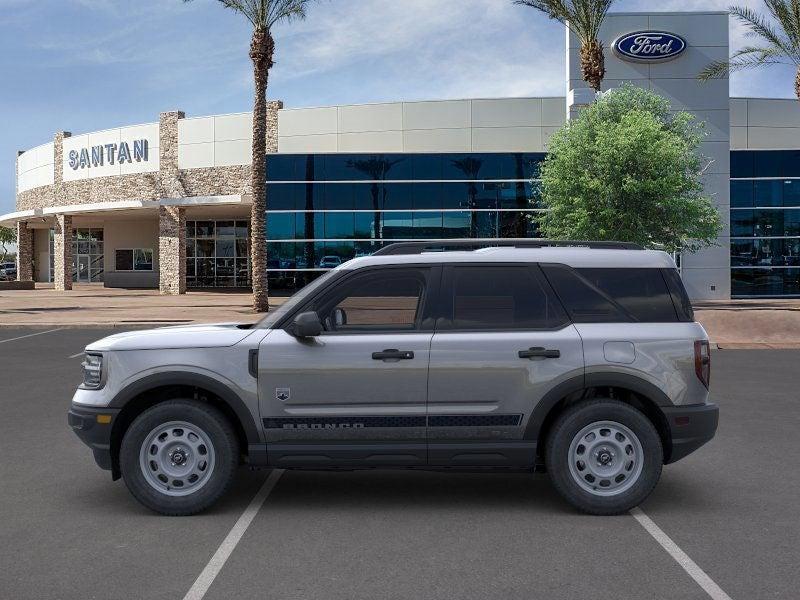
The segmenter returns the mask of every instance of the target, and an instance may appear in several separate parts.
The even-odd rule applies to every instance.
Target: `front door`
[[[298,339],[283,329],[272,330],[259,347],[258,372],[260,407],[271,465],[280,466],[346,466],[350,463],[403,466],[423,465],[426,461],[426,402],[428,367],[432,328],[428,316],[432,303],[431,293],[435,267],[404,267],[360,270],[347,276],[298,311],[317,311],[325,331],[316,338]]]
[[[90,263],[89,256],[85,255],[79,255],[77,258],[77,282],[90,282]]]
[[[534,464],[536,440],[525,439],[525,428],[538,401],[556,385],[571,378],[583,376],[584,363],[581,339],[536,265],[492,265],[446,266],[442,281],[442,312],[432,341],[429,380],[428,420],[429,460],[432,465],[473,467],[488,466],[530,467]]]

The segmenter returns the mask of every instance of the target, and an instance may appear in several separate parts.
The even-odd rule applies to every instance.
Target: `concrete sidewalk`
[[[31,327],[52,328],[75,327],[116,327],[155,326],[186,323],[231,322],[255,322],[263,316],[251,310],[251,293],[242,291],[192,291],[180,296],[163,296],[156,290],[134,290],[105,288],[97,284],[77,284],[70,292],[57,292],[50,286],[37,283],[37,290],[0,291],[0,327]],[[724,348],[800,348],[800,300],[743,300],[697,304],[696,319],[704,325],[713,343]],[[272,297],[272,306],[282,305],[286,297]]]
[[[162,325],[188,323],[221,322],[253,322],[259,320],[264,314],[255,313],[251,306],[252,296],[249,292],[237,291],[192,291],[180,296],[161,296],[157,290],[137,290],[105,288],[97,284],[76,284],[72,291],[58,292],[48,286],[37,284],[37,289],[25,291],[0,291],[0,327],[127,327],[143,325]],[[286,298],[272,298],[273,305],[280,305]]]

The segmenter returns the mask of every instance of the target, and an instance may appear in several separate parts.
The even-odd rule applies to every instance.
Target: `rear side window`
[[[677,269],[663,269],[662,273],[668,285],[679,320],[685,322],[690,322],[694,321],[694,315],[693,308]]]
[[[646,268],[639,269],[619,268],[615,269],[599,268],[578,269],[579,273],[620,305],[639,322],[675,322],[677,317],[671,295],[660,269]]]
[[[572,321],[576,323],[611,322],[628,322],[634,320],[625,310],[602,290],[574,270],[564,265],[542,265],[543,270],[568,312]]]
[[[557,300],[542,282],[539,274],[533,267],[526,266],[455,266],[447,269],[446,280],[452,293],[444,293],[445,303],[440,329],[472,330],[554,329],[568,324],[567,317]]]

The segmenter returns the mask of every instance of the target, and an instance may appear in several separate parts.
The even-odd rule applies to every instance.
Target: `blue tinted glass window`
[[[499,206],[502,208],[517,208],[521,209],[529,207],[530,184],[523,182],[509,183],[511,182],[504,182],[499,189]]]
[[[783,236],[784,210],[755,210],[753,213],[753,234],[758,237]]]
[[[443,220],[443,216],[441,212],[434,212],[415,212],[413,215],[414,238],[418,239],[423,238],[438,238],[441,234]]]
[[[267,181],[292,181],[296,180],[295,167],[300,158],[294,155],[284,155],[276,154],[267,156],[266,164],[267,174]]]
[[[781,152],[782,159],[781,176],[788,177],[793,177],[800,176],[800,150],[785,150]]]
[[[408,239],[414,237],[413,222],[413,216],[411,212],[393,212],[382,214],[383,222],[382,238],[390,240],[393,239]]]
[[[327,213],[311,212],[299,212],[295,214],[295,239],[307,239],[324,238],[324,215]]]
[[[732,210],[730,214],[731,218],[731,235],[749,237],[753,235],[754,225],[752,210]]]
[[[443,212],[443,238],[469,238],[471,229],[471,213],[467,211],[460,212]]]
[[[353,191],[353,202],[355,210],[376,209],[380,209],[381,203],[381,184],[377,183],[356,183],[352,185]]]
[[[505,238],[523,238],[528,236],[530,225],[529,213],[521,212],[501,212],[498,216],[500,223],[500,237]]]
[[[754,199],[754,188],[753,181],[743,180],[745,181],[730,181],[730,198],[732,207],[752,207]]]
[[[326,183],[325,186],[325,192],[324,197],[326,210],[353,210],[354,206],[354,194],[353,189],[355,184],[345,183]]]
[[[463,155],[455,155],[445,156],[443,163],[443,178],[450,180],[472,180],[484,178],[483,171],[489,172],[489,169],[485,169],[486,159],[483,155],[477,154],[465,154]]]
[[[325,238],[343,239],[352,238],[354,233],[354,213],[330,213],[324,213],[325,225]]]
[[[750,151],[732,151],[730,154],[730,159],[731,177],[736,178],[740,178],[753,177],[754,171],[754,152]]]
[[[295,232],[295,213],[270,213],[266,215],[267,239],[276,240],[290,240],[294,238]],[[218,246],[217,253],[218,256],[229,256],[226,254],[220,254]]]
[[[754,206],[782,206],[783,188],[783,181],[779,180],[760,180],[754,182]]]
[[[526,153],[524,154],[515,154],[515,163],[513,176],[505,178],[522,179],[530,179],[539,177],[540,167],[546,155],[545,153]]]
[[[416,180],[441,180],[443,171],[442,166],[443,159],[441,155],[435,154],[420,154],[411,156],[412,174],[412,178]]]
[[[440,188],[441,192],[441,201],[439,206],[431,206],[431,208],[458,209],[469,208],[469,184],[463,183],[443,183]],[[424,188],[426,184],[422,184],[420,188],[420,196],[424,193],[429,193],[429,189]],[[423,208],[422,204],[415,204],[415,208]]]
[[[783,227],[783,231],[782,235],[789,236],[800,236],[800,210],[784,210],[783,213],[784,220]]]
[[[298,196],[299,188],[298,184],[269,184],[266,189],[266,200],[267,210],[295,210]]]
[[[380,213],[374,213],[358,212],[354,214],[355,222],[354,237],[358,239],[374,239],[380,237]]]
[[[782,175],[782,161],[783,157],[781,151],[759,151],[754,153],[754,176],[759,177],[777,177]]]
[[[381,185],[381,207],[385,210],[397,210],[410,209],[413,207],[412,188],[415,184],[396,183],[386,183]]]
[[[448,184],[436,183],[414,183],[412,184],[406,184],[410,203],[403,206],[403,208],[426,209],[437,209],[442,207],[442,186]],[[396,186],[401,184],[392,184]]]
[[[783,206],[796,206],[800,207],[800,180],[785,180],[783,183]]]

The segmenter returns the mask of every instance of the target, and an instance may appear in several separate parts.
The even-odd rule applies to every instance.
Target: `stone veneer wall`
[[[27,226],[26,222],[17,222],[17,280],[22,281],[33,281],[33,230]]]
[[[186,229],[185,208],[169,206],[159,206],[159,289],[162,294],[174,295],[186,293]]]
[[[70,215],[57,215],[55,220],[54,237],[54,286],[57,291],[71,290],[73,285],[72,276],[72,251],[73,247],[72,240],[73,235],[72,218]]]

